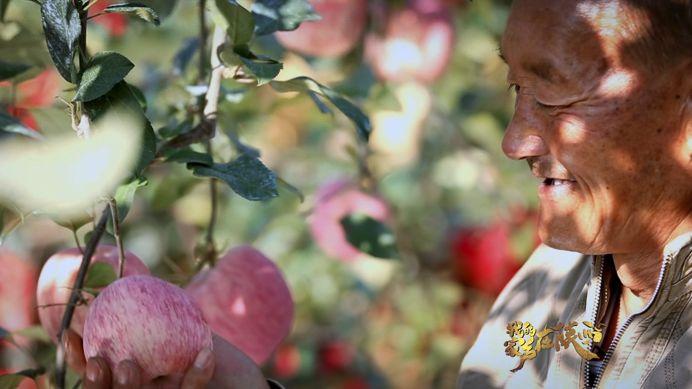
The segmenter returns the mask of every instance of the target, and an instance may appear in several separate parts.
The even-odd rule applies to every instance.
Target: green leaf
[[[315,21],[321,19],[307,0],[256,0],[252,7],[252,11],[255,21],[255,34],[259,36],[273,33],[277,31],[286,31],[295,30],[303,21]]]
[[[395,244],[396,240],[392,231],[385,225],[379,221],[372,218],[367,215],[355,213],[343,217],[340,221],[345,233],[348,242],[360,251],[375,257],[389,259],[398,258],[398,252]]]
[[[236,53],[242,63],[248,71],[254,75],[257,80],[259,86],[266,84],[275,78],[279,73],[283,67],[282,63],[265,56],[257,56],[245,48],[240,48],[235,50]]]
[[[47,343],[51,342],[50,341],[50,337],[45,329],[40,325],[36,325],[28,327],[13,332],[13,335],[16,336],[27,338],[31,340],[39,341]]]
[[[0,81],[6,80],[14,77],[22,73],[31,68],[31,65],[16,63],[7,62],[0,60]]]
[[[115,271],[111,265],[104,263],[99,262],[95,262],[90,265],[84,284],[84,287],[93,288],[102,288],[107,286],[116,280],[117,276]]]
[[[141,123],[141,149],[139,162],[134,170],[133,175],[140,176],[143,171],[151,162],[155,158],[156,150],[156,136],[151,125],[146,117],[136,96],[128,84],[124,81],[120,81],[106,94],[94,100],[83,103],[87,113],[93,124],[101,119],[107,112],[112,111],[118,114],[127,116],[122,120],[135,119]]]
[[[276,178],[275,174],[262,163],[259,159],[246,155],[242,155],[235,160],[226,164],[220,164],[216,163],[209,167],[192,164],[189,165],[195,175],[202,177],[213,177],[221,180],[227,183],[234,192],[246,199],[253,201],[263,201],[278,196]]]
[[[90,101],[100,97],[107,93],[131,71],[135,65],[125,57],[120,54],[113,52],[102,52],[95,55],[88,63],[83,73],[75,96],[72,101]]]
[[[211,155],[195,151],[189,148],[185,148],[181,149],[175,149],[165,154],[165,158],[166,162],[191,163],[207,166],[213,166],[213,160]]]
[[[25,126],[17,119],[3,112],[0,112],[0,139],[7,134],[11,134],[20,135],[39,140],[43,139],[42,135],[36,131]]]
[[[216,5],[217,7],[228,24],[227,33],[232,44],[236,45],[248,43],[252,38],[255,25],[252,13],[237,3],[233,0],[215,0]]]
[[[134,179],[128,183],[122,185],[117,188],[114,195],[118,210],[118,220],[122,223],[126,217],[134,201],[135,192],[142,187],[148,185],[148,181],[144,178],[139,177]]]
[[[73,0],[44,0],[41,5],[42,22],[49,53],[59,72],[64,79],[75,84],[77,80],[77,72],[74,63],[74,57],[78,49],[77,44],[81,31],[81,22],[78,13],[73,4]]]
[[[115,4],[110,5],[104,9],[104,13],[124,13],[131,14],[140,18],[157,26],[160,24],[160,20],[156,12],[151,8],[143,4],[134,2],[130,3]]]
[[[174,10],[178,3],[178,0],[139,0],[142,4],[151,8],[154,10],[161,20],[163,20],[169,16]]]
[[[372,130],[370,119],[365,115],[361,109],[337,92],[330,88],[323,85],[308,77],[299,77],[284,81],[270,81],[272,88],[279,92],[300,92],[307,93],[312,92],[324,97],[328,100],[340,111],[351,120],[354,125],[361,140],[367,142]],[[318,106],[322,112],[324,107]]]

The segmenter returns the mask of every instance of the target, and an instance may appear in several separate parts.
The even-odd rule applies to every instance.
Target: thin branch
[[[124,273],[125,261],[125,256],[124,249],[120,232],[120,225],[119,214],[116,201],[112,196],[108,201],[111,213],[111,217],[113,225],[113,233],[118,251],[118,265],[119,263],[118,272],[118,278],[122,278]]]
[[[106,206],[96,226],[86,247],[70,297],[64,313],[58,335],[58,341],[56,357],[56,369],[55,373],[56,385],[59,389],[65,389],[65,376],[66,372],[65,359],[65,352],[62,340],[62,336],[65,330],[70,327],[75,308],[81,297],[80,292],[84,284],[88,268],[92,257],[100,240],[103,235],[106,228],[107,222],[110,217],[110,208]]]
[[[77,233],[77,228],[75,228],[74,225],[71,229],[76,245],[82,255],[84,255],[84,251],[82,246],[79,240]]]

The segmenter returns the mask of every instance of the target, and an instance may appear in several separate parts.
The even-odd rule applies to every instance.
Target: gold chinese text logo
[[[559,323],[555,326],[545,328],[538,332],[530,322],[515,321],[508,324],[506,333],[511,337],[509,341],[504,342],[506,356],[520,358],[519,365],[510,371],[515,372],[521,369],[526,361],[534,359],[539,352],[553,348],[557,352],[562,348],[567,349],[571,343],[579,356],[587,360],[596,359],[597,355],[590,351],[592,345],[600,343],[603,339],[603,333],[601,328],[597,328],[593,323],[586,321],[582,323],[585,327],[581,332],[577,331],[578,322],[574,321],[567,324]]]

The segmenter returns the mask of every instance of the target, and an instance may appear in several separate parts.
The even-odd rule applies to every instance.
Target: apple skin
[[[0,248],[0,327],[12,332],[30,326],[35,322],[36,316],[34,296],[33,292],[36,288],[38,271],[36,267],[31,263],[22,259],[14,253],[4,248]]]
[[[318,21],[305,21],[296,30],[276,32],[276,39],[287,49],[301,54],[319,57],[339,57],[351,51],[361,39],[367,20],[367,0],[310,0],[309,2],[322,19]]]
[[[258,365],[262,365],[291,330],[294,316],[294,303],[288,286],[277,266],[259,251],[250,246],[240,246],[231,250],[218,260],[214,268],[205,270],[193,278],[186,290],[199,307],[211,329],[218,335],[245,353]]]
[[[512,251],[510,243],[510,226],[502,221],[485,227],[471,228],[464,228],[456,232],[452,240],[453,267],[457,279],[464,284],[489,295],[495,296],[499,294],[507,283],[521,266],[521,262],[516,257]]]
[[[104,358],[113,370],[119,362],[129,359],[141,366],[144,381],[148,382],[156,377],[169,375],[186,371],[194,361],[197,355],[203,348],[212,347],[212,333],[202,317],[202,313],[184,290],[163,280],[147,275],[136,275],[122,278],[104,288],[91,304],[84,325],[83,337],[85,357],[89,358],[99,356]]]
[[[40,274],[36,291],[37,302],[39,307],[38,311],[40,322],[50,336],[53,342],[57,342],[57,336],[65,309],[71,294],[71,289],[77,275],[82,259],[82,255],[78,248],[70,248],[55,253],[45,263]],[[93,255],[91,263],[105,263],[111,265],[117,275],[118,263],[118,250],[116,246],[106,245],[100,245]],[[125,251],[125,260],[124,277],[140,274],[150,274],[149,268],[136,256],[132,252]],[[85,318],[88,310],[88,306],[80,305],[75,308],[70,328],[81,336]],[[83,297],[88,301],[92,299],[91,295],[83,293]]]
[[[408,2],[408,6],[393,11],[388,17],[382,35],[370,34],[366,39],[366,56],[376,75],[381,80],[396,83],[414,81],[426,84],[431,84],[440,78],[446,70],[449,64],[454,47],[456,35],[450,9],[441,0],[418,0]]]
[[[347,180],[335,180],[324,185],[317,191],[315,206],[312,214],[309,219],[311,233],[317,245],[329,256],[345,261],[352,261],[364,254],[348,242],[340,221],[343,217],[353,213],[363,213],[378,221],[387,222],[391,216],[389,208],[386,202],[380,198],[360,191],[353,183]]]

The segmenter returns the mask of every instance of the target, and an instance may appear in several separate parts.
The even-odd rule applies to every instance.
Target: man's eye
[[[539,107],[549,109],[554,109],[560,107],[559,105],[552,105],[543,103],[537,100],[535,100],[536,103]]]

